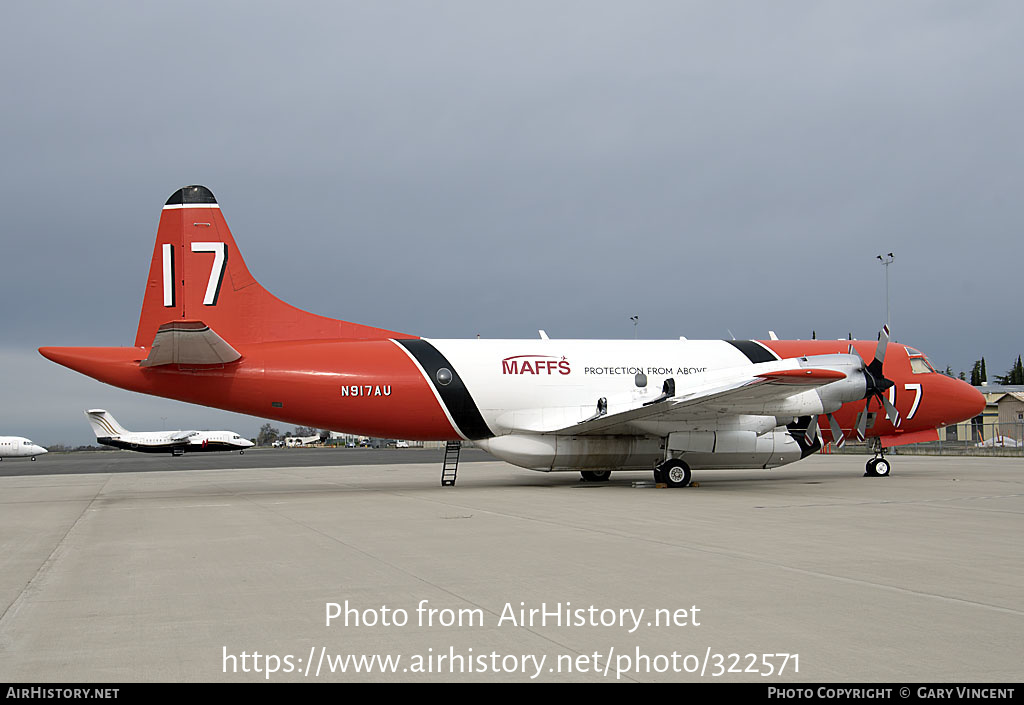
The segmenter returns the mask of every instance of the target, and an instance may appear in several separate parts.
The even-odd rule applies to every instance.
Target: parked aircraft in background
[[[319,435],[313,435],[311,436],[298,437],[294,436],[285,438],[285,443],[290,447],[295,447],[308,446],[322,441]]]
[[[272,442],[272,447],[299,447],[308,446],[315,443],[319,443],[321,439],[319,435],[302,437],[290,436],[281,438]]]
[[[126,430],[104,409],[92,409],[85,412],[91,426],[99,443],[117,448],[151,453],[168,452],[174,455],[181,455],[186,452],[237,451],[243,455],[245,449],[254,446],[252,442],[231,431],[206,431],[190,430],[135,432]]]
[[[0,436],[0,460],[5,458],[24,457],[29,457],[32,461],[36,461],[36,456],[48,453],[48,451],[27,438],[15,436]]]
[[[588,480],[605,480],[611,470],[653,470],[655,479],[677,487],[690,483],[691,469],[776,467],[802,459],[828,443],[840,445],[851,435],[869,439],[876,456],[866,464],[867,475],[887,475],[890,469],[885,447],[937,439],[937,428],[973,417],[985,407],[982,395],[965,383],[936,372],[922,352],[889,341],[886,329],[876,342],[810,340],[549,340],[433,340],[315,315],[289,306],[265,290],[249,272],[211,191],[199,185],[175,191],[162,210],[134,347],[42,347],[39,352],[51,360],[120,388],[297,424],[377,437],[422,440],[471,440],[493,455],[523,467],[545,471],[577,470]]]

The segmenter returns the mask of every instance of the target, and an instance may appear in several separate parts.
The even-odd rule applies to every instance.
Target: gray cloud
[[[0,38],[5,106],[0,136],[6,168],[0,174],[5,271],[0,283],[6,325],[0,343],[8,353],[0,381],[7,389],[34,380],[47,393],[19,397],[41,420],[23,435],[47,437],[51,410],[78,407],[86,395],[71,373],[32,355],[39,345],[116,345],[132,343],[160,205],[180,185],[202,182],[215,192],[251,269],[264,285],[290,303],[319,313],[434,337],[532,337],[541,326],[555,337],[633,337],[630,315],[641,315],[641,337],[766,337],[769,327],[784,337],[873,337],[885,313],[883,270],[873,256],[893,250],[891,298],[895,336],[926,351],[940,368],[966,369],[983,354],[994,373],[1007,369],[1024,346],[1013,325],[1020,296],[1015,278],[998,265],[1024,256],[1016,194],[1024,171],[1021,60],[1024,11],[1018,3],[662,3],[208,3],[76,5],[32,2],[8,6]],[[160,418],[176,403],[103,388],[111,407],[130,401]],[[5,411],[1,432],[29,412]]]

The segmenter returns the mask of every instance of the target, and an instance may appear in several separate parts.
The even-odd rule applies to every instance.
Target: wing
[[[546,433],[562,435],[603,435],[636,432],[630,425],[638,420],[685,423],[725,415],[749,414],[754,415],[770,413],[769,407],[778,405],[794,395],[846,378],[846,373],[836,370],[817,367],[796,367],[736,375],[730,380],[719,380],[689,389],[679,395],[664,393],[657,400],[640,403],[633,401],[617,405],[609,405],[607,401],[597,402],[598,413],[573,425],[542,431]]]
[[[194,430],[188,430],[184,431],[179,431],[171,435],[170,437],[171,441],[182,442],[188,441],[189,438],[197,434],[198,432]]]

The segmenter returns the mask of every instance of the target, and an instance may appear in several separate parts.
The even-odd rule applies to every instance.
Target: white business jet
[[[126,430],[104,409],[92,409],[85,412],[99,443],[117,448],[149,453],[168,452],[175,456],[190,452],[228,451],[238,450],[241,455],[247,449],[255,444],[232,431],[204,431],[190,430],[135,432]]]

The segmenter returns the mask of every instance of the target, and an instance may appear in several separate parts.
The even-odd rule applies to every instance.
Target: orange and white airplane
[[[891,446],[937,439],[937,428],[976,416],[985,407],[982,395],[966,383],[936,372],[924,355],[913,348],[889,342],[886,328],[877,342],[752,340],[549,340],[449,340],[429,339],[316,315],[290,306],[266,291],[249,272],[210,189],[193,185],[174,192],[162,210],[134,347],[42,347],[42,356],[113,386],[300,425],[376,437],[427,440],[471,440],[493,455],[523,467],[543,471],[581,471],[585,480],[606,480],[611,470],[646,470],[670,486],[687,486],[693,470],[720,468],[771,468],[797,461],[829,443],[840,445],[851,435],[867,438],[876,456],[866,463],[867,475],[883,476],[891,470],[883,451]]]

